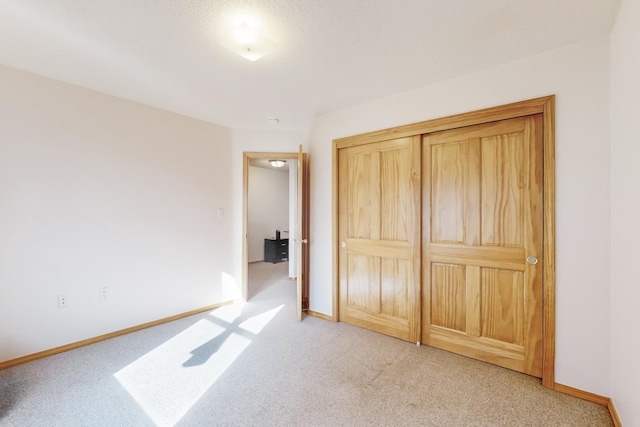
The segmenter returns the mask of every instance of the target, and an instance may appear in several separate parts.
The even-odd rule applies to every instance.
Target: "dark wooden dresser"
[[[285,238],[286,239],[264,239],[264,262],[276,263],[288,261],[288,252],[289,239]]]

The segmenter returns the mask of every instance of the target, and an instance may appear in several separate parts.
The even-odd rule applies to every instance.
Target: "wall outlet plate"
[[[58,296],[58,308],[64,308],[68,307],[68,295],[66,294],[61,294],[59,295]]]

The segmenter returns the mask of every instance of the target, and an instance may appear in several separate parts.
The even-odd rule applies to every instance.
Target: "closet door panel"
[[[541,116],[529,116],[430,134],[423,137],[423,227],[423,314],[422,341],[428,344],[537,376],[542,375],[542,266],[530,261],[542,256],[542,125]]]
[[[420,137],[409,137],[340,149],[338,154],[339,194],[339,207],[338,211],[340,248],[339,259],[339,320],[367,328],[406,340],[415,341],[419,339],[420,309]]]

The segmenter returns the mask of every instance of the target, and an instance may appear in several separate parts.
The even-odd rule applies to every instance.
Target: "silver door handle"
[[[528,263],[534,265],[538,263],[538,258],[533,256],[528,256],[526,260]]]
[[[347,245],[346,242],[344,242],[344,241],[340,243],[341,248],[346,248]]]

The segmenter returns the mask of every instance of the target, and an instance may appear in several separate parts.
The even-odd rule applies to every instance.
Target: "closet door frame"
[[[339,300],[339,279],[338,262],[339,252],[338,229],[338,152],[341,148],[372,143],[396,138],[413,136],[536,114],[542,114],[543,120],[543,291],[543,353],[542,386],[553,389],[555,385],[555,207],[555,95],[543,97],[441,118],[376,131],[354,136],[334,140],[332,158],[333,245],[332,264],[333,271],[332,320],[338,321]]]

